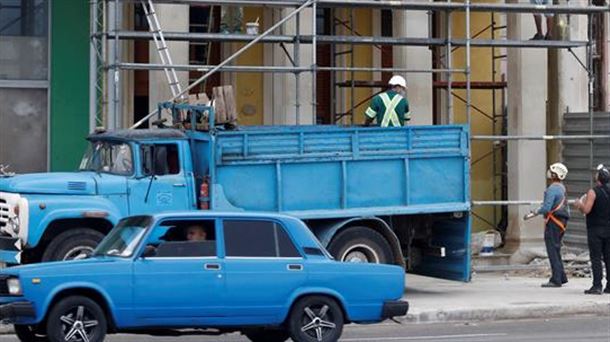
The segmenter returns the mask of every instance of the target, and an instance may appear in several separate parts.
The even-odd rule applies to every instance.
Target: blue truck
[[[166,128],[111,131],[91,134],[88,138],[89,146],[77,172],[13,175],[0,178],[0,261],[9,264],[84,258],[91,254],[98,243],[122,217],[170,211],[197,210],[269,212],[286,214],[302,219],[336,259],[342,261],[398,264],[415,273],[462,281],[470,280],[470,237],[471,229],[469,175],[470,152],[468,127],[462,125],[412,126],[395,128],[319,126],[267,126],[227,129],[210,125],[208,130]],[[209,107],[189,106],[193,112],[214,113]],[[209,115],[209,122],[214,122],[213,115]]]

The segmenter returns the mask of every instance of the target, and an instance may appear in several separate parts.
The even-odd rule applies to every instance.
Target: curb
[[[559,305],[530,305],[522,307],[506,307],[487,309],[460,309],[444,311],[444,310],[427,311],[414,314],[408,314],[399,320],[406,323],[427,323],[450,322],[477,321],[493,321],[523,319],[530,319],[560,317],[580,315],[589,315],[610,316],[610,302],[608,303],[594,303]]]

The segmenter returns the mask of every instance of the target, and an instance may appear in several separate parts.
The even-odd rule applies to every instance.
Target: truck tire
[[[323,296],[308,296],[299,300],[291,309],[288,320],[288,325],[291,337],[296,342],[337,342],[341,335],[344,323],[344,316],[341,308],[334,299]]]
[[[336,260],[346,262],[359,262],[389,264],[393,263],[393,258],[391,246],[383,236],[375,230],[365,227],[350,227],[339,232],[331,241],[328,248],[329,252],[334,256]]]
[[[103,342],[107,331],[107,321],[104,312],[97,303],[89,298],[82,296],[70,296],[61,300],[51,308],[47,320],[47,327],[48,337],[51,342],[80,341]],[[86,339],[82,336],[86,334]]]
[[[42,262],[53,261],[70,260],[83,258],[89,256],[97,246],[104,236],[103,234],[95,230],[88,228],[76,228],[64,232],[55,237],[47,247],[42,256]]]

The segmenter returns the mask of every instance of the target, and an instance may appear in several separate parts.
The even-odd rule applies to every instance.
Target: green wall
[[[51,56],[50,111],[50,171],[73,171],[77,168],[86,144],[84,139],[89,131],[89,66],[89,2],[80,0],[51,0]]]

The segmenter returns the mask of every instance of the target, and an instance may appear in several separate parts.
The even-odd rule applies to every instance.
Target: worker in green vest
[[[382,127],[397,127],[404,126],[406,122],[410,120],[409,104],[405,94],[407,88],[405,79],[401,76],[395,74],[389,81],[389,89],[386,91],[375,96],[372,100],[370,105],[365,112],[366,119],[365,126],[368,126],[376,119],[378,125]]]

